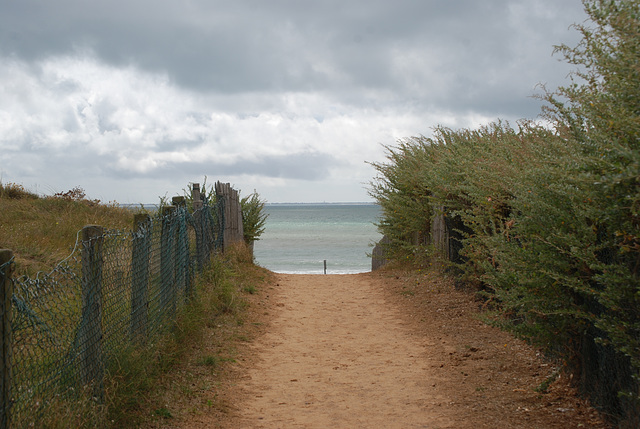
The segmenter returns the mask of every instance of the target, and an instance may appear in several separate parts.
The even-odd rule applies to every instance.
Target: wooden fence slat
[[[431,239],[437,253],[436,259],[439,258],[446,260],[450,260],[449,247],[449,234],[445,219],[444,207],[439,206],[435,208],[431,226]]]
[[[149,215],[144,213],[134,215],[134,227],[132,245],[131,278],[132,289],[131,310],[131,336],[133,340],[142,343],[146,342],[147,336],[148,314],[148,297],[150,250],[151,231],[149,231],[151,219]]]
[[[166,206],[163,210],[161,238],[161,265],[160,269],[161,275],[161,303],[163,310],[172,315],[175,313],[175,248],[175,231],[173,231],[174,215],[176,208],[175,206]]]
[[[233,189],[229,183],[216,182],[215,188],[217,196],[225,199],[224,216],[224,220],[225,224],[223,236],[223,251],[235,243],[244,241],[244,237],[242,219],[242,212],[240,198],[237,191]]]
[[[104,368],[102,341],[103,336],[102,327],[102,276],[103,264],[102,253],[104,229],[97,225],[87,225],[82,230],[83,247],[82,252],[82,316],[80,328],[80,342],[81,364],[83,372],[83,382],[88,386],[93,386],[93,396],[102,401],[104,394],[103,388]]]
[[[386,251],[385,246],[389,244],[390,240],[387,236],[383,236],[383,237],[374,247],[372,253],[372,272],[380,268],[385,265],[388,261],[386,255]]]
[[[192,186],[193,216],[193,220],[196,244],[196,263],[197,271],[200,272],[203,270],[205,263],[205,246],[204,239],[205,233],[204,229],[205,225],[203,221],[204,212],[202,214],[203,203],[200,191],[200,185],[197,183],[193,183]]]

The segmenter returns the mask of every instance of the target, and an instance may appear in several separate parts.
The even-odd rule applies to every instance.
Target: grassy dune
[[[131,227],[133,220],[133,212],[113,205],[105,205],[96,200],[88,199],[81,188],[76,188],[65,193],[52,196],[41,197],[13,183],[4,184],[0,183],[0,248],[14,250],[16,274],[33,274],[38,271],[49,271],[60,261],[69,255],[76,242],[77,232],[89,224],[98,224],[110,229],[126,229]]]

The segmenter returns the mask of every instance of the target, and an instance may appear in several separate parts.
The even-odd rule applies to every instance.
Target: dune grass
[[[0,209],[2,213],[0,217],[0,248],[10,249],[14,251],[16,275],[33,274],[38,271],[49,271],[60,261],[69,255],[76,242],[77,232],[86,225],[95,224],[110,229],[130,229],[133,221],[133,212],[113,204],[102,204],[98,201],[88,199],[81,188],[75,188],[67,192],[49,196],[39,196],[14,183],[0,183]]]

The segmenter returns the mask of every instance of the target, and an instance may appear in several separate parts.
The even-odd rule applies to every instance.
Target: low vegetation
[[[427,243],[432,219],[443,212],[452,237],[453,268],[461,280],[476,287],[493,311],[492,321],[544,348],[548,354],[561,361],[595,403],[628,427],[640,425],[640,144],[640,3],[635,1],[584,0],[584,7],[591,20],[575,27],[584,37],[577,47],[560,46],[556,50],[577,67],[568,85],[546,95],[541,122],[523,120],[515,126],[499,121],[476,130],[436,128],[432,137],[410,137],[387,149],[387,162],[374,164],[379,175],[372,181],[370,191],[384,210],[379,230],[392,240],[388,250],[396,258],[425,263],[435,250]]]

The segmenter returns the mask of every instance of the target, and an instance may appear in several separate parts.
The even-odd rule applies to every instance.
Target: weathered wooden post
[[[175,206],[167,206],[163,208],[162,215],[161,248],[161,289],[160,293],[162,306],[163,311],[168,312],[175,313],[174,285],[175,279],[175,257],[174,253],[175,247]]]
[[[193,207],[194,211],[200,210],[203,206],[202,196],[201,195],[200,188],[200,184],[198,183],[193,183],[192,186],[192,195]]]
[[[131,338],[141,343],[145,342],[147,338],[148,312],[149,270],[150,257],[151,220],[148,214],[141,213],[134,216],[134,225],[132,245],[131,278],[132,289],[131,308]]]
[[[172,202],[180,216],[176,216],[175,261],[175,284],[174,289],[176,292],[176,300],[177,298],[177,291],[181,289],[186,295],[188,287],[188,267],[189,259],[188,234],[186,222],[186,198],[183,196],[177,196],[172,198]]]
[[[13,292],[13,284],[12,280],[13,268],[12,262],[13,258],[13,251],[6,249],[0,249],[0,332],[2,344],[0,347],[0,366],[0,429],[10,428],[11,412],[12,354],[11,307],[11,303]]]
[[[225,202],[224,207],[224,216],[223,251],[227,251],[228,247],[236,243],[244,241],[243,225],[242,220],[242,213],[239,195],[237,191],[233,189],[229,183],[216,182],[215,188],[217,196],[223,198]]]
[[[176,197],[172,197],[172,204],[177,207],[186,207],[186,200],[184,196],[174,196]]]
[[[203,227],[204,229],[204,213],[202,212],[203,206],[200,190],[200,186],[197,182],[192,185],[193,215],[196,244],[196,257],[197,269],[200,273],[203,269],[205,261],[204,232]]]
[[[380,268],[388,263],[386,246],[390,243],[390,239],[385,235],[379,242],[375,244],[372,253],[372,272]]]
[[[104,235],[103,227],[96,225],[87,225],[82,230],[82,317],[79,330],[81,365],[85,385],[92,387],[92,394],[101,401],[103,397],[103,388],[104,368],[102,342],[103,335],[102,330],[102,272],[103,268],[102,251]]]
[[[207,240],[211,247],[209,254],[212,250],[219,251],[223,251],[224,245],[225,220],[225,210],[226,202],[225,198],[216,196],[216,204],[212,211],[211,215],[209,218],[211,224],[208,230],[209,237]],[[213,215],[215,209],[215,217]]]
[[[434,208],[431,224],[431,240],[436,252],[436,257],[434,262],[439,263],[443,260],[450,260],[449,243],[449,235],[445,220],[444,207],[439,206]]]

